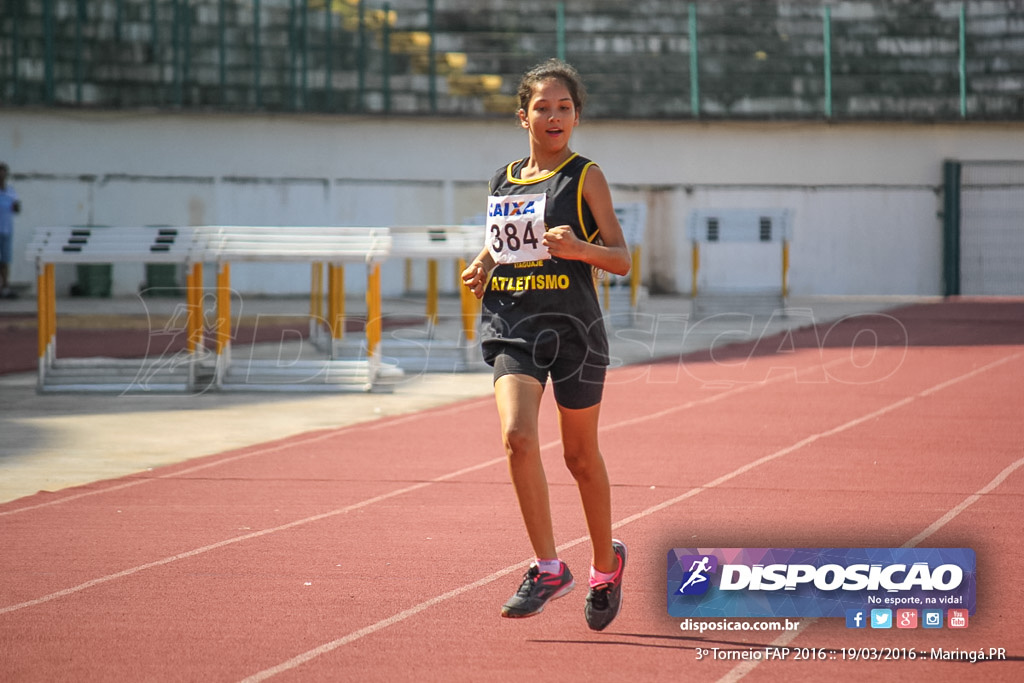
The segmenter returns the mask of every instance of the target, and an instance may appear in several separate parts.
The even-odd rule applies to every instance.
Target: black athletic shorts
[[[600,365],[592,365],[580,360],[566,359],[541,360],[534,358],[532,353],[513,347],[506,346],[495,356],[493,366],[494,370],[493,377],[494,381],[505,375],[525,375],[536,378],[544,387],[549,376],[552,382],[554,397],[560,406],[570,409],[581,409],[591,407],[601,402],[607,367]]]

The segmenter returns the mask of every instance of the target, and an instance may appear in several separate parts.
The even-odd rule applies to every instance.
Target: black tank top
[[[482,336],[483,356],[489,364],[506,344],[530,352],[540,364],[557,358],[581,360],[593,365],[608,365],[608,342],[590,264],[576,260],[551,258],[545,260],[495,266],[483,298],[484,330]],[[545,222],[546,227],[569,225],[579,239],[591,242],[599,239],[599,229],[583,196],[583,184],[587,171],[595,163],[575,154],[550,174],[523,181],[518,177],[527,159],[515,161],[497,171],[488,186],[492,196],[546,193]]]

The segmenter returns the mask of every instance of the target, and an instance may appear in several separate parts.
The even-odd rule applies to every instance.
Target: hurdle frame
[[[204,238],[203,260],[217,264],[217,317],[215,350],[214,385],[221,391],[326,391],[351,390],[362,391],[389,390],[402,374],[396,366],[383,362],[380,350],[381,322],[380,265],[391,248],[391,237],[386,228],[330,227],[205,226],[198,229]],[[232,262],[294,262],[311,264],[310,323],[311,335],[321,320],[312,311],[324,303],[323,274],[326,267],[329,340],[324,349],[327,358],[295,361],[286,366],[268,360],[249,358],[243,370],[233,359],[230,336],[231,305],[230,292],[230,271]],[[344,263],[364,263],[367,268],[365,344],[358,359],[342,357],[341,342],[344,330]]]
[[[476,256],[482,247],[482,232],[480,226],[470,225],[391,226],[387,228],[392,243],[385,260],[402,261],[405,268],[410,262],[425,261],[427,280],[425,291],[424,312],[425,327],[417,325],[403,328],[404,337],[400,333],[381,338],[381,351],[385,359],[406,371],[425,372],[460,372],[476,368],[483,363],[476,340],[480,309],[478,301],[460,282],[456,282],[459,299],[459,324],[454,332],[447,330],[440,319],[439,261],[452,260],[459,273],[465,269],[468,260]]]
[[[614,209],[619,222],[630,254],[631,266],[629,275],[624,278],[605,273],[597,280],[602,307],[610,322],[614,323],[617,316],[626,313],[628,325],[633,323],[647,293],[642,284],[643,247],[646,230],[647,206],[645,202],[626,202],[616,204]],[[612,287],[613,282],[617,285],[624,281],[628,282],[628,288]]]
[[[794,209],[788,208],[772,207],[768,208],[706,208],[690,210],[687,221],[687,231],[691,244],[691,298],[695,311],[699,308],[700,297],[709,295],[699,285],[699,274],[701,266],[701,244],[738,243],[779,244],[781,271],[778,294],[778,305],[784,313],[789,296],[790,243],[792,239]],[[739,291],[714,292],[713,295],[748,296],[765,295],[763,290]]]
[[[201,346],[202,328],[200,305],[202,269],[197,257],[200,250],[199,239],[193,228],[160,226],[55,226],[36,228],[25,255],[36,266],[38,339],[37,352],[37,391],[42,392],[128,392],[138,390],[169,392],[192,392],[197,386],[197,361]],[[57,353],[57,307],[55,267],[59,262],[78,265],[126,263],[147,263],[184,264],[187,273],[185,345],[184,358],[172,357],[167,367],[162,368],[147,356],[142,359],[90,358],[60,358]],[[162,380],[151,382],[143,378],[150,374],[162,373]]]

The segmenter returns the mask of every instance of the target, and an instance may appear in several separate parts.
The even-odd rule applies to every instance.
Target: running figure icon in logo
[[[699,555],[681,558],[691,562],[683,583],[678,590],[678,594],[685,595],[697,595],[705,593],[710,585],[708,575],[717,571],[718,559],[715,555]]]

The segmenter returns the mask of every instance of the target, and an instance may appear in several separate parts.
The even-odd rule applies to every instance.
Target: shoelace
[[[537,566],[533,565],[529,569],[524,576],[523,582],[518,590],[518,594],[522,596],[528,596],[539,577],[539,570]]]
[[[607,609],[609,605],[608,596],[609,592],[612,587],[611,584],[604,583],[606,584],[599,584],[591,588],[591,604],[595,609],[602,610]]]

